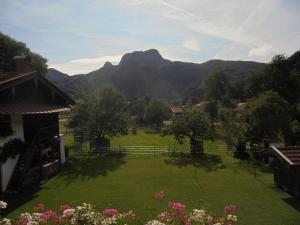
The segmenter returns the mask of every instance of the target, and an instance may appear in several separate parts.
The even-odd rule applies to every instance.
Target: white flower
[[[5,218],[1,221],[1,225],[11,225],[12,224],[10,219]]]
[[[228,216],[227,214],[227,220],[236,222],[237,220],[237,216],[229,214]]]
[[[194,209],[192,213],[190,215],[190,219],[196,222],[204,222],[205,219],[206,211],[201,209]]]
[[[71,216],[75,213],[75,209],[70,208],[72,209],[67,209],[63,211],[63,217],[67,217]]]
[[[0,209],[5,209],[7,207],[7,203],[3,201],[0,201]]]
[[[148,225],[165,225],[165,224],[157,220],[152,220],[150,221],[149,221],[145,224]]]

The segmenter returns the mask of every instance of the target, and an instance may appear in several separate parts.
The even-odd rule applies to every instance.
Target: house
[[[197,103],[194,107],[195,110],[204,110],[207,105],[209,102],[207,101],[204,101]]]
[[[9,73],[0,73],[0,147],[1,153],[0,157],[1,161],[0,172],[0,184],[2,192],[19,192],[25,184],[30,182],[35,178],[39,179],[42,177],[49,176],[58,171],[60,167],[65,161],[64,142],[63,135],[59,135],[59,113],[71,111],[70,106],[74,104],[74,101],[44,77],[31,70],[26,61],[26,56],[14,57],[16,70]]]
[[[175,106],[171,108],[172,116],[172,118],[175,118],[182,115],[184,112],[184,107],[182,106]]]
[[[235,108],[234,109],[235,114],[236,112],[236,116],[238,120],[245,121],[246,117],[246,113],[249,108],[249,104],[245,102],[239,102],[241,103],[237,103]]]
[[[300,146],[286,147],[276,147],[272,146],[271,148],[273,152],[274,156],[273,166],[274,174],[274,181],[277,186],[286,191],[296,196],[300,196]]]

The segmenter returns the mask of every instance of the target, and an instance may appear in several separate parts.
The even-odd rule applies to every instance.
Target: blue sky
[[[270,61],[273,55],[281,53],[289,55],[300,48],[300,0],[164,0],[84,0],[63,0],[59,1],[37,0],[12,1],[8,0],[2,0],[0,12],[0,31],[18,40],[26,43],[29,48],[47,58],[49,66],[71,75],[89,72],[100,67],[107,61],[117,64],[123,54],[137,50],[144,50],[152,48],[158,49],[163,57],[172,60],[202,62],[216,58],[231,60],[252,60],[264,62]]]

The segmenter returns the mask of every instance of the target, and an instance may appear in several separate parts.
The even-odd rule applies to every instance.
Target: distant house
[[[182,106],[175,106],[171,108],[172,114],[172,118],[175,118],[182,115],[184,112],[184,107]]]
[[[195,111],[196,110],[203,110],[209,102],[207,101],[203,101],[198,103],[194,106]]]
[[[65,162],[64,142],[63,135],[59,135],[59,113],[71,111],[70,105],[74,105],[74,101],[44,77],[31,70],[27,64],[25,57],[15,57],[16,70],[9,73],[0,73],[0,144],[1,156],[0,171],[1,191],[17,192],[22,188],[24,184],[35,177],[39,178],[53,174],[58,170],[61,164]]]
[[[241,120],[245,120],[246,116],[246,113],[249,107],[249,104],[245,102],[239,102],[241,103],[237,103],[235,109],[234,107],[235,114],[236,112],[237,119]]]
[[[284,190],[297,196],[299,196],[300,194],[300,146],[296,147],[297,146],[289,147],[276,147],[272,146],[271,148],[275,157],[273,162],[274,176],[274,181],[276,185]]]

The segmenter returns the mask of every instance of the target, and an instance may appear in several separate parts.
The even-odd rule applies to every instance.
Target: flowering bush
[[[65,204],[61,205],[58,211],[47,210],[43,204],[37,204],[33,209],[32,213],[25,212],[13,221],[6,218],[0,220],[0,225],[54,225],[58,224],[67,225],[99,225],[122,224],[130,224],[135,217],[135,214],[131,211],[121,213],[117,209],[113,208],[105,209],[101,212],[92,207],[91,204],[84,203],[74,207]],[[224,216],[220,217],[211,216],[205,209],[193,209],[191,212],[186,210],[186,205],[178,202],[168,202],[169,209],[159,213],[156,218],[148,221],[144,225],[224,225],[233,225],[237,220],[235,213],[237,209],[237,206],[229,205],[224,208]],[[162,200],[165,196],[163,191],[154,194],[157,199]],[[0,200],[0,209],[3,209],[7,207],[7,203]]]

